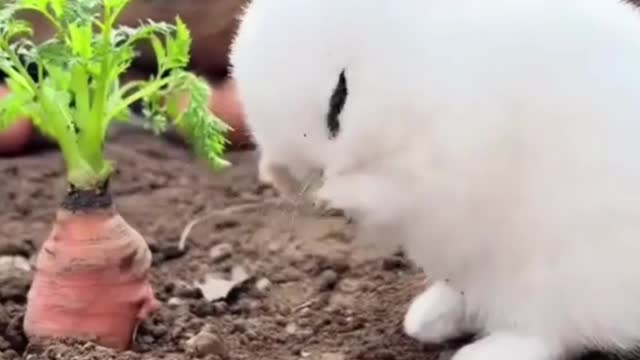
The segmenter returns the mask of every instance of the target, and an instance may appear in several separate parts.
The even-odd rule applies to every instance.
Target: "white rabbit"
[[[640,13],[626,2],[610,0],[254,0],[246,9],[231,51],[232,71],[246,112],[248,124],[260,149],[260,176],[290,195],[304,187],[310,174],[322,172],[324,182],[315,195],[321,201],[353,213],[363,229],[380,241],[398,243],[435,282],[412,302],[403,324],[407,334],[424,342],[441,342],[470,331],[480,336],[454,354],[454,360],[553,360],[570,358],[593,348],[622,353],[640,343],[640,150]]]

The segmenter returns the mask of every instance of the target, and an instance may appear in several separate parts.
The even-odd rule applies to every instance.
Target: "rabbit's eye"
[[[338,135],[340,128],[340,121],[339,117],[345,104],[348,93],[347,84],[345,73],[345,70],[342,70],[339,76],[338,82],[331,95],[329,103],[329,110],[326,117],[327,126],[330,138],[334,138]]]

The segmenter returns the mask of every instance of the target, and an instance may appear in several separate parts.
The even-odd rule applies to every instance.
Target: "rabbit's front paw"
[[[415,339],[428,344],[438,344],[465,335],[464,319],[465,313],[464,297],[460,292],[452,287],[447,283],[443,281],[437,281],[413,300],[405,316],[403,325],[406,334]]]
[[[453,356],[452,360],[512,360],[516,359],[521,360],[555,360],[560,359],[561,353],[555,347],[541,339],[507,332],[501,333],[493,333],[484,338],[463,347]]]

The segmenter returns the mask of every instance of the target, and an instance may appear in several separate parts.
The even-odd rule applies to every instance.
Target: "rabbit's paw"
[[[506,332],[500,333],[493,333],[484,338],[463,347],[453,356],[452,360],[512,360],[516,359],[521,360],[557,360],[561,354],[555,347],[539,338],[527,336]]]
[[[464,298],[462,294],[444,281],[437,281],[421,294],[414,298],[405,316],[403,325],[406,334],[415,339],[428,344],[439,344],[455,338],[465,334],[464,321],[465,311]]]

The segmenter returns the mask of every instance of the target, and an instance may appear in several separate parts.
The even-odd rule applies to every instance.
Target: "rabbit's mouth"
[[[322,185],[324,181],[323,173],[323,169],[312,169],[299,176],[294,175],[286,165],[280,165],[269,164],[260,168],[260,181],[270,184],[279,191],[281,195],[295,201],[303,200],[307,201],[312,199],[317,191]]]

